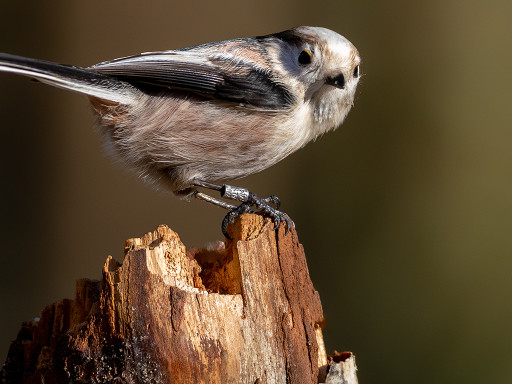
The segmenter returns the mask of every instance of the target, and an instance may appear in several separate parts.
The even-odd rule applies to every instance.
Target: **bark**
[[[48,383],[269,383],[353,383],[357,381],[338,381],[341,358],[327,359],[321,329],[324,320],[319,296],[310,279],[303,248],[293,228],[286,237],[284,225],[275,233],[271,223],[257,215],[244,215],[229,228],[233,241],[219,242],[206,249],[186,250],[178,235],[165,225],[139,238],[127,240],[122,265],[109,256],[104,264],[102,281],[77,280],[76,298],[50,305],[43,310],[38,321],[24,323],[10,350],[0,376],[3,382]],[[346,355],[344,361],[354,357]]]

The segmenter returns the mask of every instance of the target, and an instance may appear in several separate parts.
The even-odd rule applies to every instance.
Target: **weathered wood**
[[[41,313],[39,321],[24,323],[16,341],[12,344],[1,375],[4,382],[147,383],[317,383],[326,377],[328,365],[321,329],[324,320],[319,296],[310,279],[304,253],[294,229],[284,237],[284,225],[276,234],[270,222],[257,215],[244,215],[229,228],[233,241],[215,244],[208,249],[192,249],[187,252],[176,233],[164,225],[140,238],[127,240],[123,264],[118,263],[110,255],[104,265],[102,282],[83,279],[78,281],[75,300],[65,300],[47,307]]]
[[[335,351],[333,356],[329,356],[327,366],[325,366],[326,372],[326,377],[322,384],[358,384],[358,381],[356,373],[357,369],[355,362],[355,356],[350,352],[345,352],[339,353]]]

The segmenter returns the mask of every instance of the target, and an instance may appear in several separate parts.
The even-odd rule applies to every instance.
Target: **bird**
[[[320,27],[300,26],[278,33],[213,42],[180,49],[143,53],[107,61],[87,67],[74,66],[0,53],[0,72],[8,72],[29,77],[43,83],[87,95],[96,117],[96,123],[109,153],[151,185],[170,190],[179,196],[203,200],[229,210],[222,223],[222,232],[228,239],[227,225],[243,212],[254,212],[269,216],[273,221],[276,230],[283,221],[287,226],[286,234],[294,223],[280,209],[280,200],[275,196],[261,198],[247,189],[224,183],[265,170],[317,138],[342,124],[353,105],[357,85],[361,76],[359,52],[350,41],[334,31]],[[200,191],[203,189],[218,191],[221,197],[237,201],[238,206]]]

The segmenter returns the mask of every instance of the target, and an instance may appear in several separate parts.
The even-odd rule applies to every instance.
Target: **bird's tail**
[[[106,100],[123,104],[132,104],[135,100],[136,91],[134,87],[127,83],[119,80],[111,76],[101,74],[91,69],[78,67],[22,57],[4,53],[0,53],[0,72],[10,72],[33,78],[44,83],[90,96]]]

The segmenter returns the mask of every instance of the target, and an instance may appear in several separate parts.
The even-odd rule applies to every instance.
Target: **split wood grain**
[[[284,226],[275,233],[270,222],[257,215],[246,214],[229,228],[232,239],[214,244],[205,249],[186,249],[175,232],[163,225],[141,237],[126,241],[124,261],[119,263],[109,256],[104,264],[102,281],[78,280],[75,300],[65,300],[44,308],[38,321],[24,323],[16,341],[11,346],[7,360],[0,376],[4,382],[145,383],[302,383],[335,382],[334,369],[327,375],[328,365],[321,329],[324,320],[319,296],[310,279],[303,248],[293,228],[286,237]]]

